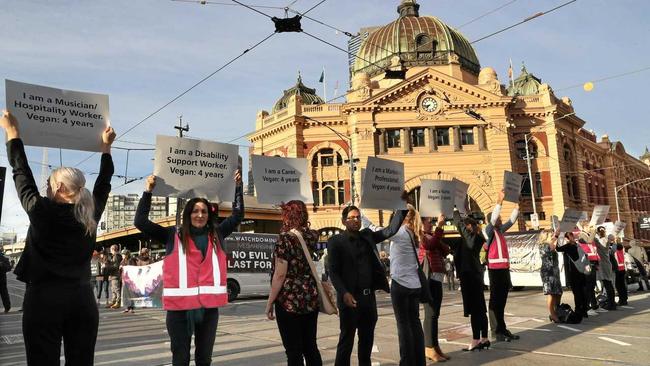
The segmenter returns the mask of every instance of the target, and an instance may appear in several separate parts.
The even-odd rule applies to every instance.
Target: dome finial
[[[297,81],[296,83],[297,85],[301,83],[302,83],[301,71],[299,69],[298,71]]]
[[[401,0],[401,2],[397,9],[397,11],[400,15],[400,17],[413,16],[418,17],[419,15],[419,9],[420,5],[415,2],[417,1],[413,0]]]
[[[526,62],[522,61],[521,69],[521,73],[523,74],[527,74],[528,73],[526,68],[525,63]]]

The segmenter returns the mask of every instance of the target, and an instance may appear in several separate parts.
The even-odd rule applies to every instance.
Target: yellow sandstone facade
[[[580,118],[567,97],[557,97],[549,86],[523,68],[520,75],[511,83],[504,83],[490,66],[481,68],[474,50],[462,35],[434,17],[420,16],[418,4],[411,0],[403,0],[398,8],[399,18],[383,27],[375,27],[361,35],[356,60],[351,66],[351,86],[343,103],[326,103],[298,79],[295,86],[286,91],[270,113],[263,110],[258,113],[254,132],[249,135],[251,154],[306,158],[310,163],[315,204],[311,206],[310,219],[312,228],[320,230],[324,239],[341,228],[340,213],[351,199],[350,158],[355,160],[354,180],[357,197],[361,189],[361,174],[369,156],[404,162],[406,190],[417,197],[422,179],[458,179],[468,184],[472,210],[487,213],[494,207],[498,191],[502,189],[504,171],[514,171],[528,177],[525,146],[528,139],[535,203],[541,227],[550,227],[551,215],[562,216],[566,206],[590,212],[596,204],[609,204],[611,208],[608,219],[616,221],[615,187],[650,176],[650,166],[627,154],[621,142],[610,141],[606,135],[599,139],[585,128],[586,122]],[[650,233],[638,231],[637,217],[650,214],[650,179],[618,190],[620,218],[626,222],[625,237],[650,239]],[[526,179],[521,200],[520,230],[532,229],[530,215],[533,211],[530,184]],[[374,210],[365,213],[378,224],[386,223],[388,214]],[[502,215],[508,215],[515,205],[506,203]]]

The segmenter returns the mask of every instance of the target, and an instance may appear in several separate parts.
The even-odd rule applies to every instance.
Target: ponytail
[[[91,236],[96,233],[97,223],[94,217],[95,207],[94,199],[90,191],[86,187],[81,187],[74,205],[74,215],[76,220],[84,226],[87,236]]]

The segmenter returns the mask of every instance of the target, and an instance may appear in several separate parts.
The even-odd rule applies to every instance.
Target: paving
[[[650,292],[631,292],[628,307],[591,317],[580,324],[561,325],[549,323],[544,297],[539,289],[527,289],[511,293],[506,310],[506,321],[511,331],[520,335],[522,339],[508,343],[494,343],[491,349],[478,352],[462,352],[472,338],[468,318],[463,317],[459,291],[445,291],[440,321],[441,348],[453,358],[446,365],[650,365]],[[165,312],[157,309],[137,309],[134,314],[124,314],[120,311],[107,309],[100,308],[100,322],[95,357],[95,365],[168,365],[171,361],[168,336],[165,327]],[[264,315],[265,297],[242,298],[221,309],[217,338],[214,349],[213,365],[283,365],[287,362],[275,322],[266,320]],[[24,285],[10,275],[9,288],[14,306],[9,314],[0,314],[0,365],[25,365],[25,353],[21,327],[22,313],[18,311],[24,292]],[[374,365],[399,365],[399,349],[394,315],[388,294],[378,292],[379,317],[372,356]],[[321,315],[319,319],[318,342],[325,365],[333,365],[339,331],[337,317]],[[573,299],[569,290],[562,301],[573,305]],[[354,349],[352,365],[356,364]]]

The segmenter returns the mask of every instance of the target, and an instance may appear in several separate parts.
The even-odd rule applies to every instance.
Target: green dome
[[[275,104],[272,110],[272,113],[275,113],[287,107],[291,97],[297,95],[301,96],[302,102],[303,105],[318,104],[323,104],[324,100],[317,95],[316,94],[316,90],[311,88],[306,87],[302,82],[301,76],[299,73],[296,85],[289,89],[284,91],[283,95]]]
[[[539,88],[542,84],[540,79],[536,77],[532,74],[528,73],[526,67],[522,64],[521,74],[514,80],[513,84],[508,87],[507,91],[508,96],[522,96],[539,94]]]
[[[480,70],[480,64],[475,51],[468,40],[460,33],[433,16],[419,16],[419,5],[413,0],[403,0],[398,8],[399,18],[395,21],[377,29],[368,35],[367,39],[362,42],[352,69],[352,73],[365,72],[372,76],[382,73],[391,63],[391,58],[399,56],[404,66],[409,67],[448,64],[456,55],[462,67],[477,75]]]

